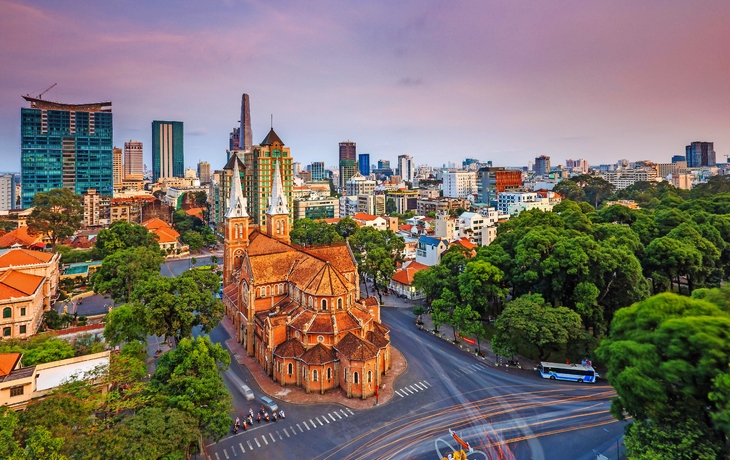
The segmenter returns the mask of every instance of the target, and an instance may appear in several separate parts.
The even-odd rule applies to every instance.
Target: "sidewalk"
[[[347,398],[342,389],[330,390],[323,395],[317,392],[306,393],[303,389],[293,385],[283,386],[273,381],[264,371],[260,364],[252,357],[248,357],[241,344],[236,341],[236,328],[227,316],[220,322],[232,338],[225,342],[238,364],[247,368],[263,392],[269,396],[288,403],[302,405],[327,403],[340,404],[355,410],[363,410],[372,408],[375,404],[375,398],[371,397],[364,400],[360,398]],[[398,350],[391,346],[391,369],[382,378],[381,389],[379,393],[379,404],[385,404],[393,398],[394,394],[393,381],[407,369],[407,361]]]

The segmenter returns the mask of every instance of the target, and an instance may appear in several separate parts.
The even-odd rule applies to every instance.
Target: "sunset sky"
[[[130,139],[144,141],[145,163],[151,167],[151,120],[177,120],[185,123],[185,161],[191,167],[205,159],[216,169],[223,167],[230,130],[238,123],[241,93],[251,95],[254,143],[264,139],[273,113],[275,130],[290,149],[295,161],[337,163],[338,141],[355,140],[358,153],[371,153],[371,162],[411,153],[418,164],[439,165],[472,157],[504,166],[525,165],[541,153],[551,156],[553,164],[563,164],[566,158],[587,158],[591,164],[612,163],[621,158],[667,162],[691,141],[714,141],[718,162],[730,153],[730,2],[724,1],[398,1],[97,1],[0,1],[0,170],[20,170],[20,107],[27,106],[21,94],[36,95],[55,82],[59,84],[43,98],[70,104],[112,100],[116,146]]]

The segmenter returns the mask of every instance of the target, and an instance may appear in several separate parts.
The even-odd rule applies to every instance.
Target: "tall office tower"
[[[583,159],[573,160],[567,158],[565,166],[568,169],[577,169],[584,173],[588,173],[588,164],[587,160]]]
[[[16,186],[14,174],[4,174],[0,176],[0,211],[7,211],[15,208],[15,190]]]
[[[124,143],[124,175],[126,179],[142,179],[144,174],[143,153],[143,146],[142,142],[134,141],[130,141]]]
[[[229,151],[235,150],[239,150],[240,140],[240,127],[234,127],[232,131],[229,136]]]
[[[293,225],[293,215],[291,211],[294,210],[292,192],[293,183],[292,168],[292,159],[290,151],[284,144],[272,128],[260,145],[254,145],[250,152],[244,153],[244,167],[243,190],[248,203],[248,212],[251,218],[251,223],[266,228],[266,215],[274,177],[275,165],[279,163],[283,192],[287,199],[290,226]]]
[[[112,152],[113,160],[113,185],[121,185],[123,181],[124,177],[124,172],[122,160],[122,149],[114,147]]]
[[[551,168],[550,165],[550,157],[545,155],[541,155],[540,157],[536,157],[535,160],[534,171],[536,176],[544,176],[549,174]]]
[[[361,175],[366,176],[370,175],[370,155],[366,153],[367,154],[359,154],[358,157],[359,171]]]
[[[327,175],[325,170],[325,166],[324,162],[314,162],[310,164],[311,178],[312,181],[320,181],[327,180]]]
[[[686,160],[686,156],[680,155],[674,155],[671,160],[673,164],[674,163],[687,161]]]
[[[159,179],[171,177],[184,177],[183,122],[177,121],[152,121],[152,154],[153,182],[157,183]]]
[[[413,158],[410,157],[410,155],[399,155],[397,161],[397,174],[400,175],[402,180],[408,182],[413,182],[415,175],[415,166]]]
[[[377,169],[390,169],[390,161],[388,160],[379,160],[377,164],[378,165]]]
[[[55,188],[68,188],[79,194],[83,194],[90,188],[98,190],[101,194],[111,195],[113,191],[112,154],[113,131],[111,102],[105,102],[86,104],[65,104],[47,101],[29,96],[23,96],[26,101],[30,102],[30,108],[21,108],[21,172],[22,194],[21,207],[29,208],[36,193],[48,191]]]
[[[239,150],[250,151],[252,147],[252,133],[250,115],[250,106],[249,95],[244,93],[242,96],[239,141]]]
[[[692,168],[711,166],[716,166],[716,154],[714,150],[714,142],[703,142],[695,141],[686,147],[686,155],[687,167]]]
[[[344,189],[348,180],[356,173],[357,166],[356,143],[349,141],[339,143],[339,157],[340,187]]]
[[[302,166],[301,162],[292,162],[292,171],[293,175],[297,175],[298,173],[302,171]]]
[[[210,183],[211,177],[211,172],[210,165],[207,161],[202,161],[198,163],[197,169],[198,177],[201,183],[201,184],[205,184]]]

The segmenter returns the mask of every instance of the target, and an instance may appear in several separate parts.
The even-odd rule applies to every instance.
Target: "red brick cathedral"
[[[382,377],[390,367],[390,348],[389,331],[380,322],[380,306],[375,298],[361,299],[356,263],[348,243],[306,248],[291,245],[289,234],[289,214],[278,163],[274,171],[265,228],[249,225],[246,200],[242,191],[237,161],[235,161],[229,203],[225,218],[223,298],[227,314],[237,327],[239,340],[249,356],[254,356],[270,377],[283,385],[296,385],[310,392],[342,388],[348,396],[365,398],[374,395]]]

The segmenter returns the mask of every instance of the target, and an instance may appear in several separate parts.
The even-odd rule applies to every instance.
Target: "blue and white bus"
[[[576,364],[567,364],[547,362],[541,362],[538,369],[542,378],[554,380],[564,380],[591,383],[595,383],[599,376],[590,365]]]

